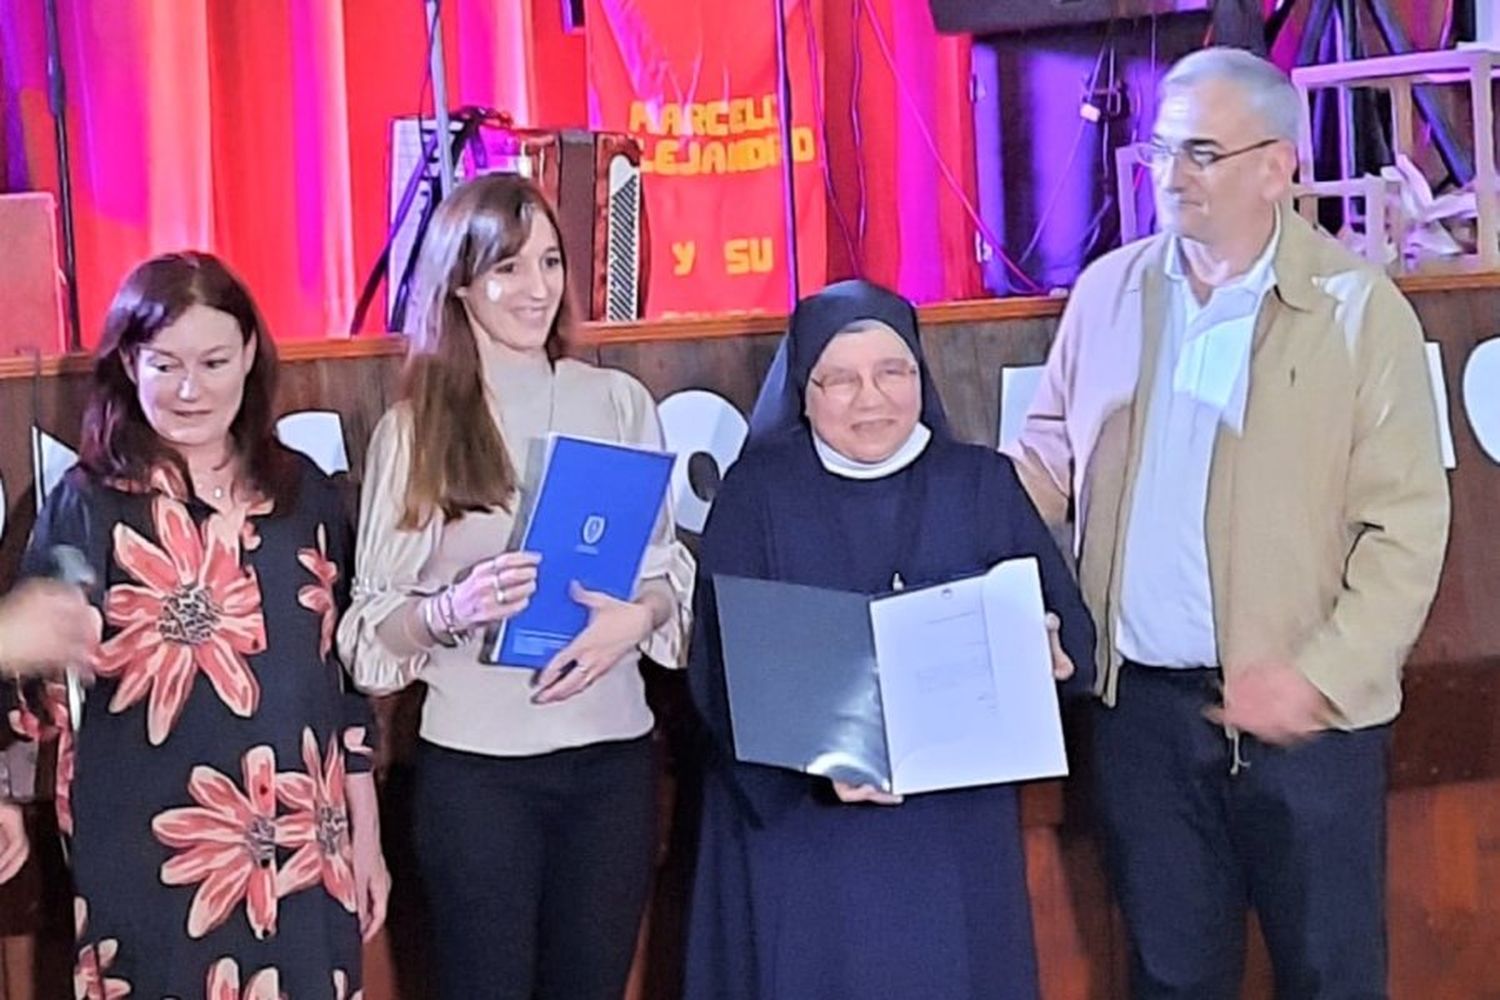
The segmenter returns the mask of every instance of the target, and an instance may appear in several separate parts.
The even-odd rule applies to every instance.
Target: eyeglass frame
[[[914,362],[905,362],[898,373],[893,366],[883,372],[878,369],[871,372],[867,380],[865,373],[859,372],[840,372],[835,374],[846,374],[852,378],[852,391],[847,392],[847,399],[838,399],[845,394],[841,389],[830,390],[826,385],[827,379],[809,376],[808,383],[836,401],[846,405],[856,399],[867,383],[879,393],[887,398],[892,398],[892,393],[886,388],[882,388],[878,380],[882,374],[895,376],[900,379],[902,385],[909,385],[920,373],[920,366]]]
[[[1181,157],[1185,157],[1188,163],[1197,173],[1204,173],[1224,161],[1250,152],[1268,147],[1284,140],[1277,137],[1270,137],[1233,150],[1220,152],[1203,145],[1191,149],[1192,144],[1210,142],[1214,140],[1191,140],[1174,148],[1153,140],[1136,146],[1137,159],[1142,165],[1154,170],[1163,167]],[[1208,158],[1201,161],[1200,156]]]

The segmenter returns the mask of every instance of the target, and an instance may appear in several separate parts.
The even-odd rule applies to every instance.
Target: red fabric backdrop
[[[976,254],[974,217],[977,213],[972,108],[970,98],[970,39],[936,34],[928,4],[900,0],[825,0],[824,45],[828,69],[823,105],[828,130],[833,197],[829,235],[830,278],[861,276],[895,287],[921,303],[984,295]]]
[[[347,329],[356,293],[385,236],[388,122],[430,103],[422,0],[58,0],[68,95],[83,332],[91,343],[119,278],[149,254],[190,246],[220,252],[250,282],[279,339],[324,337]],[[816,102],[825,136],[830,277],[864,273],[926,301],[979,292],[965,202],[973,200],[966,41],[936,37],[926,4],[907,0],[826,0],[821,20],[797,38],[830,67],[821,87],[800,87],[793,104]],[[481,104],[511,111],[520,125],[581,126],[587,122],[585,34],[563,31],[562,0],[443,0],[450,105]],[[40,0],[0,0],[1,159],[6,190],[56,189],[51,122],[46,109],[45,44]],[[652,219],[653,239],[670,238],[671,219]],[[15,346],[17,334],[0,326],[0,351]]]
[[[223,254],[252,286],[278,338],[323,337],[347,329],[359,285],[385,239],[388,121],[431,105],[423,4],[418,0],[326,0],[246,3],[241,0],[59,0],[68,103],[84,337],[91,342],[119,278],[140,258],[189,245]],[[580,123],[584,117],[583,35],[562,32],[561,4],[528,0],[444,0],[449,100],[511,110],[519,124]],[[57,189],[51,121],[46,107],[45,38],[39,0],[0,0],[0,66],[3,70],[9,189]]]
[[[588,19],[590,121],[598,129],[636,133],[641,143],[648,219],[652,230],[648,317],[720,311],[786,312],[790,307],[785,199],[786,189],[778,107],[780,84],[772,4],[737,4],[714,10],[682,4],[680,0],[589,0]],[[809,94],[823,68],[807,33],[820,19],[821,0],[787,0],[787,64],[793,95],[792,138],[799,280],[801,289],[818,288],[826,276],[826,194],[821,167],[826,153],[810,101],[797,101],[796,95]]]

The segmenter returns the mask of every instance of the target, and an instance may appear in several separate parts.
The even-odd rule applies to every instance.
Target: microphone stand
[[[786,0],[774,0],[775,34],[779,92],[777,101],[780,130],[782,169],[785,194],[784,205],[784,225],[787,250],[786,260],[789,301],[788,310],[794,309],[800,297],[799,264],[793,146],[793,120],[786,23]]]
[[[428,29],[430,63],[429,68],[432,83],[436,132],[440,139],[438,146],[440,170],[437,183],[435,200],[440,202],[451,190],[454,184],[454,162],[449,138],[450,122],[446,89],[446,73],[442,34],[441,0],[425,0]]]
[[[65,72],[62,57],[56,0],[43,0],[46,41],[49,109],[53,118],[59,190],[59,205],[63,242],[63,258],[62,267],[67,297],[67,346],[70,351],[80,351],[82,346],[79,301],[77,287],[77,259],[66,108]]]

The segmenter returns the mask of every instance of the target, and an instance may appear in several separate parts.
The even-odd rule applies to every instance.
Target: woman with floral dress
[[[128,277],[110,309],[95,363],[79,464],[53,492],[39,518],[23,570],[47,574],[63,545],[80,551],[95,574],[102,640],[79,719],[72,718],[62,686],[32,692],[11,723],[30,737],[60,736],[58,807],[73,870],[78,943],[75,994],[81,1000],[132,998],[299,1000],[359,997],[361,934],[372,935],[382,922],[389,881],[381,855],[369,742],[372,722],[367,703],[348,686],[332,644],[337,615],[346,600],[350,530],[338,492],[311,462],[277,443],[273,429],[275,351],[246,289],[213,256],[177,253],[147,261]]]

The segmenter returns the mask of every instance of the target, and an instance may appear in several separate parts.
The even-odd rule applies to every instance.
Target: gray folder
[[[715,588],[737,758],[742,761],[784,767],[851,783],[890,787],[890,764],[877,673],[876,655],[867,595],[770,581],[715,575]]]

